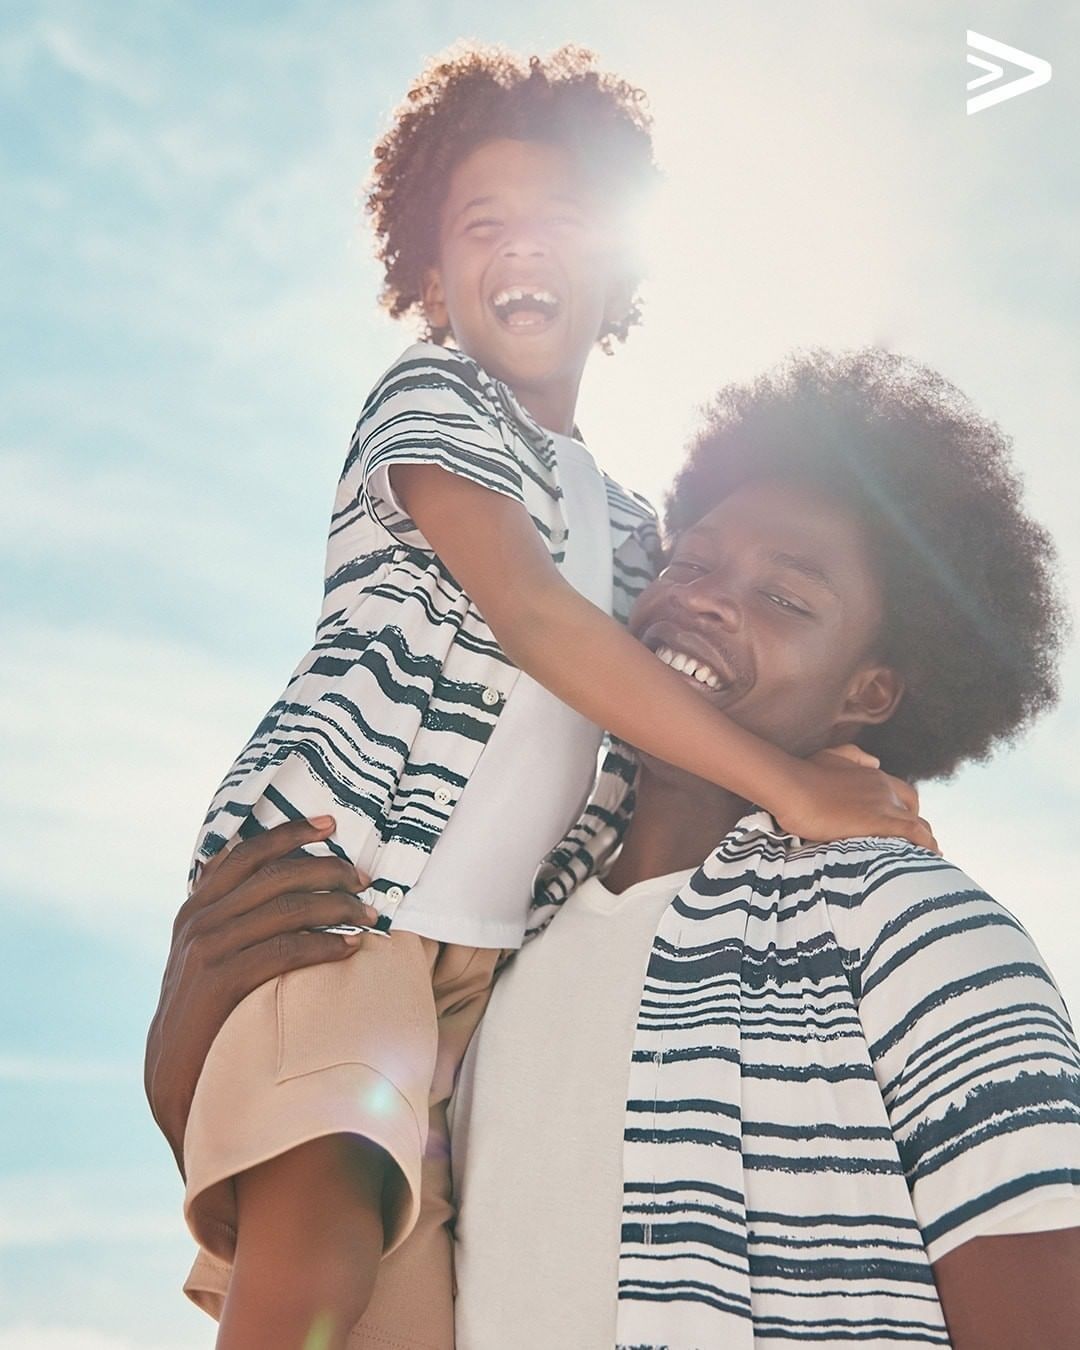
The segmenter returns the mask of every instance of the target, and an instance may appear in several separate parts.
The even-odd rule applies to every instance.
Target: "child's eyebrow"
[[[495,201],[495,195],[489,195],[472,198],[460,209],[455,218],[458,218],[474,208],[487,205]]]
[[[474,197],[464,204],[455,215],[454,220],[458,219],[473,209],[490,205],[498,200],[494,193],[482,196]],[[581,210],[583,203],[580,196],[562,193],[552,193],[548,200],[553,203],[567,204]]]

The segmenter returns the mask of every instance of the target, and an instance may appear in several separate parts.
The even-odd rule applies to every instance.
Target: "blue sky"
[[[306,646],[318,605],[326,515],[346,442],[366,387],[411,336],[376,310],[377,274],[356,200],[373,141],[424,59],[459,37],[497,40],[532,51],[576,40],[650,91],[665,184],[648,229],[651,269],[646,325],[614,359],[596,357],[579,418],[597,454],[622,481],[658,497],[702,402],[724,381],[751,375],[796,345],[883,342],[938,366],[1013,434],[1035,511],[1057,534],[1074,587],[1080,571],[1080,355],[1076,312],[1080,187],[1067,129],[1079,124],[1077,8],[932,0],[628,0],[513,7],[474,3],[54,3],[12,4],[0,17],[0,261],[5,279],[0,401],[0,655],[3,971],[0,992],[0,1350],[171,1350],[212,1345],[212,1325],[178,1294],[190,1248],[179,1216],[180,1185],[141,1099],[141,1050],[194,831],[221,772]],[[1080,934],[1071,837],[1080,817],[1080,660],[1071,648],[1062,705],[1022,746],[923,794],[945,850],[1014,910],[1034,933],[1074,1009],[1080,1005]],[[970,27],[1053,61],[1052,84],[971,118],[964,116],[965,30]]]

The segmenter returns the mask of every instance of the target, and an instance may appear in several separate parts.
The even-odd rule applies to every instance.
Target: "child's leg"
[[[432,1080],[427,1145],[422,1167],[421,1206],[417,1225],[405,1242],[382,1262],[370,1306],[348,1342],[349,1350],[453,1350],[453,1209],[447,1107],[462,1058],[489,997],[497,951],[447,945],[441,949],[433,971],[433,985],[439,1022],[438,1054]]]
[[[345,1350],[348,1334],[367,1308],[383,1251],[382,1198],[385,1156],[380,1149],[355,1136],[336,1135],[315,1139],[236,1177],[238,1232],[233,1272],[216,1345],[221,1350]]]
[[[298,970],[256,990],[233,1011],[211,1048],[198,1084],[185,1138],[187,1181],[186,1214],[199,1244],[215,1257],[212,1283],[189,1290],[203,1308],[224,1320],[221,1346],[293,1346],[300,1350],[327,1350],[366,1309],[376,1268],[385,1251],[404,1240],[419,1210],[420,1176],[437,1042],[437,1017],[431,975],[439,945],[408,933],[396,933],[350,961]],[[305,1342],[318,1311],[331,1313],[326,1333]],[[272,1324],[266,1331],[255,1329],[259,1317]]]

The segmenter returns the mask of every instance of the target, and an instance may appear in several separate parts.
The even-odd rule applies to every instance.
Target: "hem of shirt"
[[[1075,1206],[1075,1221],[1072,1225],[1065,1223],[1055,1224],[1050,1228],[1038,1225],[1029,1230],[1011,1230],[1012,1234],[1023,1231],[1055,1231],[1061,1228],[1080,1225],[1080,1187],[1064,1184],[1047,1187],[1038,1187],[961,1224],[927,1246],[928,1259],[933,1264],[955,1249],[978,1237],[995,1235],[995,1226],[1005,1220],[1014,1220],[1029,1210],[1033,1212],[1054,1201],[1072,1201]]]
[[[394,930],[407,931],[434,941],[469,947],[511,950],[521,949],[524,941],[525,923],[502,924],[463,920],[460,916],[431,914],[409,914],[403,909],[391,924]]]

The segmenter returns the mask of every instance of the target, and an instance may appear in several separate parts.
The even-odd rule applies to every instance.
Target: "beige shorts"
[[[198,1083],[185,1135],[185,1217],[201,1249],[184,1288],[190,1298],[213,1316],[220,1317],[229,1281],[236,1234],[235,1175],[314,1138],[339,1133],[358,1134],[385,1149],[399,1173],[386,1214],[386,1252],[369,1309],[350,1337],[350,1347],[369,1346],[387,1350],[447,1350],[452,1346],[452,1260],[449,1149],[445,1112],[463,1055],[487,1001],[499,951],[444,944],[396,930],[389,938],[368,938],[354,957],[286,974],[254,991],[230,1015],[211,1047]]]

